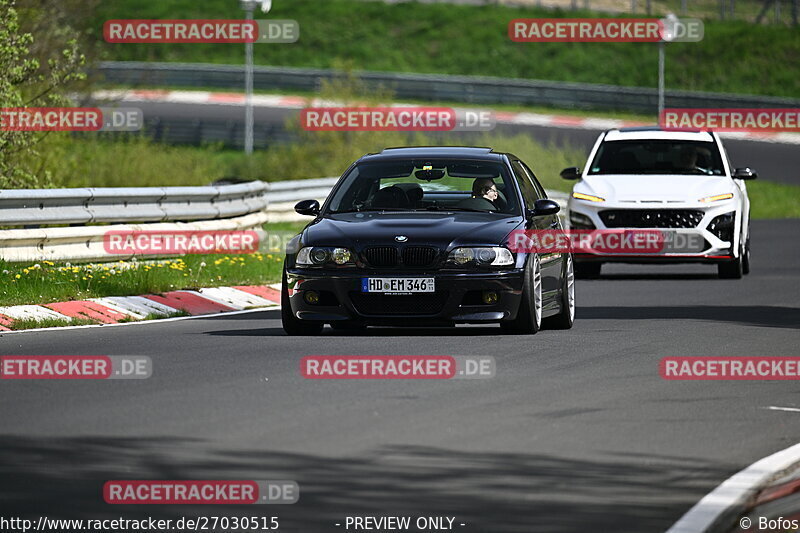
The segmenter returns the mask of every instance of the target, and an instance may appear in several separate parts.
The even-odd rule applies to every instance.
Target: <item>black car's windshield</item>
[[[357,165],[349,172],[331,200],[327,212],[334,213],[361,211],[412,211],[416,212],[445,211],[462,211],[513,214],[519,214],[520,210],[511,177],[505,166],[499,162],[454,160],[392,160],[380,162],[366,162]]]
[[[600,147],[587,174],[667,174],[684,175],[688,174],[705,175],[723,175],[724,171],[719,151],[713,142],[673,140],[637,140],[633,141],[614,141],[604,142]]]

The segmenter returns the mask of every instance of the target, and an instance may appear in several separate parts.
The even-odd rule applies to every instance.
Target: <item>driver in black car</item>
[[[490,202],[495,209],[499,207],[497,203],[499,195],[497,187],[493,180],[490,178],[476,178],[473,184],[472,191],[472,197],[478,199],[482,198]]]

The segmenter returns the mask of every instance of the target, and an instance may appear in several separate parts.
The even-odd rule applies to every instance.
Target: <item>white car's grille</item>
[[[704,211],[684,209],[625,209],[623,210],[608,210],[600,211],[599,215],[606,227],[611,228],[695,228],[703,218]]]

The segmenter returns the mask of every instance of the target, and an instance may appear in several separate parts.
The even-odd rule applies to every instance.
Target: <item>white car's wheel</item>
[[[738,279],[742,278],[744,261],[744,246],[740,246],[738,258],[718,264],[718,274],[721,279]]]

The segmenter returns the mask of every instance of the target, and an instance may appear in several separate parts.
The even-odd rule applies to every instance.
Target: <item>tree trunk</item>
[[[762,19],[766,14],[766,13],[775,0],[764,0],[764,4],[761,10],[757,16],[756,19],[756,23],[760,23]],[[797,0],[794,0],[795,4]]]

